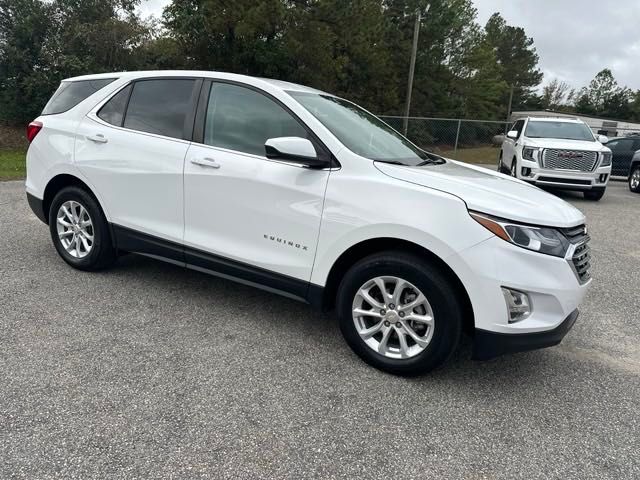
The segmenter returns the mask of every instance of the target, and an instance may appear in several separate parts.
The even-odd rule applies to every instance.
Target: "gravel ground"
[[[57,256],[44,225],[29,211],[21,182],[0,183],[0,417],[0,478],[392,478],[484,478],[567,479],[640,478],[640,232],[637,223],[640,201],[623,183],[613,183],[601,203],[591,203],[569,193],[566,198],[587,214],[593,240],[595,279],[577,324],[559,347],[481,362],[471,362],[468,341],[445,368],[420,379],[397,378],[372,369],[359,360],[343,342],[333,317],[281,297],[142,257],[126,256],[110,271],[94,274],[73,271]]]

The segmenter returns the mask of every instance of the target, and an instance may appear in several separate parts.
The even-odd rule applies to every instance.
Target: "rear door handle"
[[[220,164],[216,163],[216,161],[210,158],[193,158],[190,163],[204,167],[218,169],[222,166]]]
[[[104,137],[105,136],[101,134],[97,134],[94,136],[90,136],[92,135],[85,137],[89,140],[96,143],[107,143],[108,141],[108,139]]]

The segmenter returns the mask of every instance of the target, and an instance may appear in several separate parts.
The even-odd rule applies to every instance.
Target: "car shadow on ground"
[[[122,277],[124,281],[145,281],[159,298],[176,295],[175,287],[179,284],[182,301],[189,305],[205,305],[209,302],[225,305],[241,306],[249,317],[259,312],[268,312],[259,317],[260,326],[272,331],[285,326],[288,330],[297,329],[304,342],[316,342],[311,351],[331,349],[338,362],[352,362],[353,374],[366,372],[387,375],[368,366],[352,352],[342,338],[334,312],[320,312],[305,304],[285,297],[218,277],[209,275],[138,255],[130,254],[119,258],[118,263],[103,275]],[[412,382],[437,382],[483,384],[483,390],[489,385],[502,386],[506,383],[522,384],[523,378],[538,377],[542,379],[553,371],[557,358],[549,349],[503,356],[489,361],[472,361],[472,339],[467,335],[463,335],[459,347],[446,364],[432,373],[407,379]],[[193,322],[215,321],[219,319],[194,315]]]

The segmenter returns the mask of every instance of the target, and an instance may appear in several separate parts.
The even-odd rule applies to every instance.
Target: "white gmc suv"
[[[611,174],[612,156],[611,150],[603,145],[608,139],[603,136],[595,137],[590,128],[579,119],[550,117],[546,118],[523,118],[515,122],[505,139],[500,152],[498,170],[541,187],[583,191],[585,198],[598,201],[602,198]]]
[[[272,291],[326,309],[335,308],[345,340],[359,356],[375,367],[398,374],[418,374],[439,366],[453,353],[464,331],[473,336],[475,358],[486,359],[505,353],[557,345],[577,319],[577,309],[590,283],[588,238],[583,214],[567,203],[517,179],[425,153],[373,115],[349,101],[310,88],[278,81],[214,72],[177,71],[100,74],[64,80],[39,117],[28,126],[27,197],[33,212],[49,226],[52,241],[63,260],[76,269],[95,270],[112,265],[121,253],[134,252]]]

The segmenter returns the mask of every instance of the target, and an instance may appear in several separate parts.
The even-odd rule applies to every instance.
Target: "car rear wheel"
[[[640,193],[640,165],[636,165],[633,169],[629,178],[629,190],[635,193]]]
[[[584,195],[585,199],[589,200],[598,201],[604,196],[605,190],[606,189],[592,189],[594,190],[590,190],[584,191]]]
[[[65,262],[77,269],[86,270],[98,270],[111,265],[116,259],[116,253],[112,243],[107,221],[100,207],[95,199],[83,189],[73,186],[62,189],[53,199],[49,212],[49,224],[51,237],[56,249]]]
[[[341,331],[348,344],[364,361],[377,368],[397,375],[415,375],[425,373],[436,368],[445,362],[455,350],[460,339],[462,320],[461,300],[449,279],[436,268],[419,257],[399,252],[386,252],[365,258],[352,267],[344,277],[339,288],[337,307]]]

